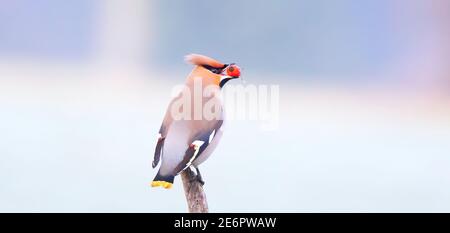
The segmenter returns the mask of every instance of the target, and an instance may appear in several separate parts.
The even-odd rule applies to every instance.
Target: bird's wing
[[[160,134],[158,136],[156,147],[155,146],[154,158],[152,163],[152,167],[155,168],[158,164],[160,160],[161,155],[164,144],[165,137],[162,137],[160,132]]]
[[[155,168],[158,164],[160,160],[164,145],[165,137],[167,136],[167,132],[170,125],[173,121],[173,119],[170,113],[170,111],[172,104],[175,100],[172,100],[167,110],[158,134],[156,148],[155,146],[154,158],[152,163],[152,167]]]
[[[178,174],[185,169],[191,165],[209,145],[212,140],[215,136],[216,132],[219,130],[223,123],[223,120],[217,120],[212,126],[206,130],[203,130],[199,132],[193,137],[190,139],[191,143],[189,147],[187,148],[183,157],[183,160],[179,163],[175,169],[174,174]]]

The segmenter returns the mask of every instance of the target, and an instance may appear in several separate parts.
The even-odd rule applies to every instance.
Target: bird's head
[[[239,78],[241,74],[241,68],[234,63],[224,64],[218,61],[203,55],[195,54],[191,54],[185,57],[185,59],[188,62],[194,65],[200,66],[206,69],[215,74],[220,75],[220,79],[219,86],[222,87],[230,80]]]
[[[227,82],[232,79],[236,79],[240,77],[241,73],[241,71],[240,67],[233,63],[229,64],[225,64],[225,65],[221,73],[222,77],[220,82],[218,86],[223,87],[226,83]]]

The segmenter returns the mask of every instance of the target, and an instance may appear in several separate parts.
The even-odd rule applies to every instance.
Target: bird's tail
[[[151,186],[154,187],[158,187],[160,186],[166,188],[164,189],[168,189],[172,187],[174,180],[174,176],[172,175],[161,175],[159,171],[151,183]]]

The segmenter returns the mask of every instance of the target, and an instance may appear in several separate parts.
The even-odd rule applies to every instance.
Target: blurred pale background
[[[222,141],[215,153],[201,168],[206,181],[205,187],[211,212],[333,212],[337,211],[354,212],[450,212],[450,2],[446,0],[387,0],[219,1],[75,0],[67,1],[45,0],[0,0],[0,212],[185,212],[187,208],[180,180],[176,178],[173,190],[153,189],[148,186],[155,173],[151,164],[156,135],[173,85],[181,83],[191,68],[181,58],[191,52],[202,53],[226,62],[236,62],[244,68],[244,78],[248,84],[274,84],[280,86],[280,128],[275,131],[261,131],[258,121],[229,121]]]

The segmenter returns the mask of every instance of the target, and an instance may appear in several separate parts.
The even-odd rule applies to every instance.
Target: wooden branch
[[[189,168],[184,170],[181,174],[181,178],[182,180],[188,207],[190,213],[208,213],[208,206],[205,193],[201,184],[196,178],[196,174]]]

